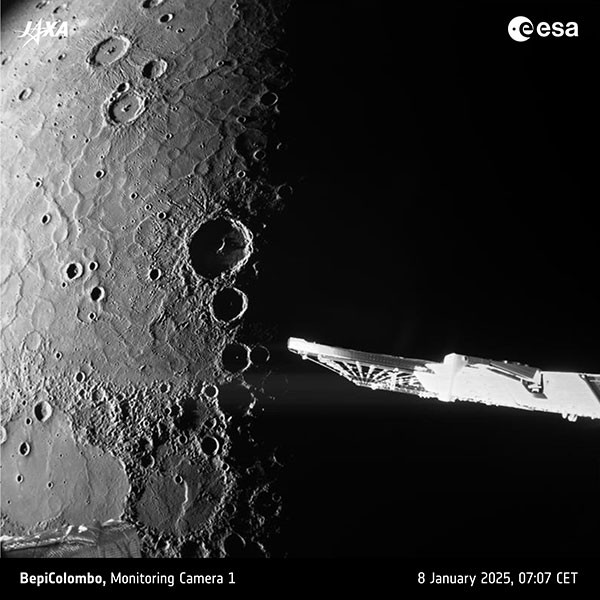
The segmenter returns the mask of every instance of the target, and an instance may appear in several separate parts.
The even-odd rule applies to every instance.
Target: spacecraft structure
[[[536,411],[558,413],[572,422],[581,416],[600,420],[600,374],[593,374],[570,372],[546,371],[515,362],[499,361],[452,353],[445,356],[441,362],[405,358],[346,349],[309,342],[298,338],[289,338],[288,349],[302,357],[328,368],[357,385],[377,390],[388,390],[447,402],[464,401]]]

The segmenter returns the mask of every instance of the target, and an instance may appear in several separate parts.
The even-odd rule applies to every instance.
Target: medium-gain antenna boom
[[[288,349],[304,358],[312,361],[333,371],[357,385],[377,390],[386,390],[416,395],[446,401],[467,401],[527,410],[558,413],[573,421],[579,416],[600,419],[600,374],[549,371],[545,371],[515,362],[500,361],[456,354],[448,354],[439,362],[363,352],[308,342],[299,338],[289,338]]]

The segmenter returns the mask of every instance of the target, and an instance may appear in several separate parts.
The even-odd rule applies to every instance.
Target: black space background
[[[598,556],[600,489],[600,430],[596,422],[581,419],[573,425],[558,416],[465,404],[453,405],[360,388],[284,350],[288,335],[333,345],[412,357],[438,359],[450,351],[498,359],[511,359],[547,369],[598,372],[600,367],[597,248],[598,115],[597,66],[600,37],[600,15],[594,3],[479,3],[409,4],[371,1],[293,1],[283,42],[296,77],[280,96],[279,132],[289,146],[272,164],[295,183],[287,208],[268,225],[270,245],[262,251],[259,289],[253,290],[247,318],[273,327],[271,386],[278,398],[265,407],[256,432],[266,444],[274,444],[284,465],[278,483],[284,506],[280,551],[292,556]],[[507,21],[519,14],[538,21],[578,21],[580,38],[535,38],[519,45],[507,36]]]
[[[600,425],[589,420],[568,423],[558,416],[465,404],[453,405],[359,388],[284,350],[289,335],[338,346],[436,360],[449,351],[519,361],[546,369],[600,372],[598,291],[598,57],[600,53],[600,13],[597,3],[411,3],[371,0],[292,0],[282,44],[296,75],[291,86],[281,93],[278,131],[289,149],[272,157],[273,171],[294,185],[295,194],[267,229],[269,246],[261,250],[259,286],[251,290],[246,320],[273,331],[270,390],[275,396],[257,421],[254,434],[267,447],[274,446],[283,465],[276,483],[284,509],[275,553],[292,557],[533,556],[597,556],[600,536]],[[544,21],[578,21],[581,37],[512,42],[507,35],[507,22],[517,14]]]

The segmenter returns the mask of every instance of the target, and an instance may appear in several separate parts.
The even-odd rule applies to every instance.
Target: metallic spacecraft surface
[[[302,357],[328,368],[357,385],[374,389],[393,391],[449,402],[457,400],[536,411],[557,413],[574,422],[578,417],[600,418],[600,374],[547,371],[514,362],[493,360],[452,353],[445,356],[442,362],[405,358],[339,348],[310,342],[297,338],[289,338],[288,349]]]

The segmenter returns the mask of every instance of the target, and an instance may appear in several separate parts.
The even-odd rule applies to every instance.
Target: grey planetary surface
[[[23,535],[62,526],[124,520],[136,526],[145,556],[222,556],[241,551],[268,555],[263,515],[253,507],[257,498],[277,512],[267,484],[246,474],[254,458],[238,469],[231,421],[222,406],[229,389],[250,413],[258,392],[243,380],[244,371],[269,356],[258,340],[241,335],[244,313],[253,300],[246,286],[258,273],[257,260],[265,225],[282,200],[264,165],[268,152],[275,151],[272,131],[278,108],[277,91],[288,82],[283,60],[276,47],[283,2],[246,2],[243,7],[230,0],[133,0],[48,2],[33,0],[7,5],[2,18],[2,115],[1,410],[2,534]],[[55,22],[60,35],[43,34],[46,21]],[[236,435],[248,442],[251,434],[240,428]]]

